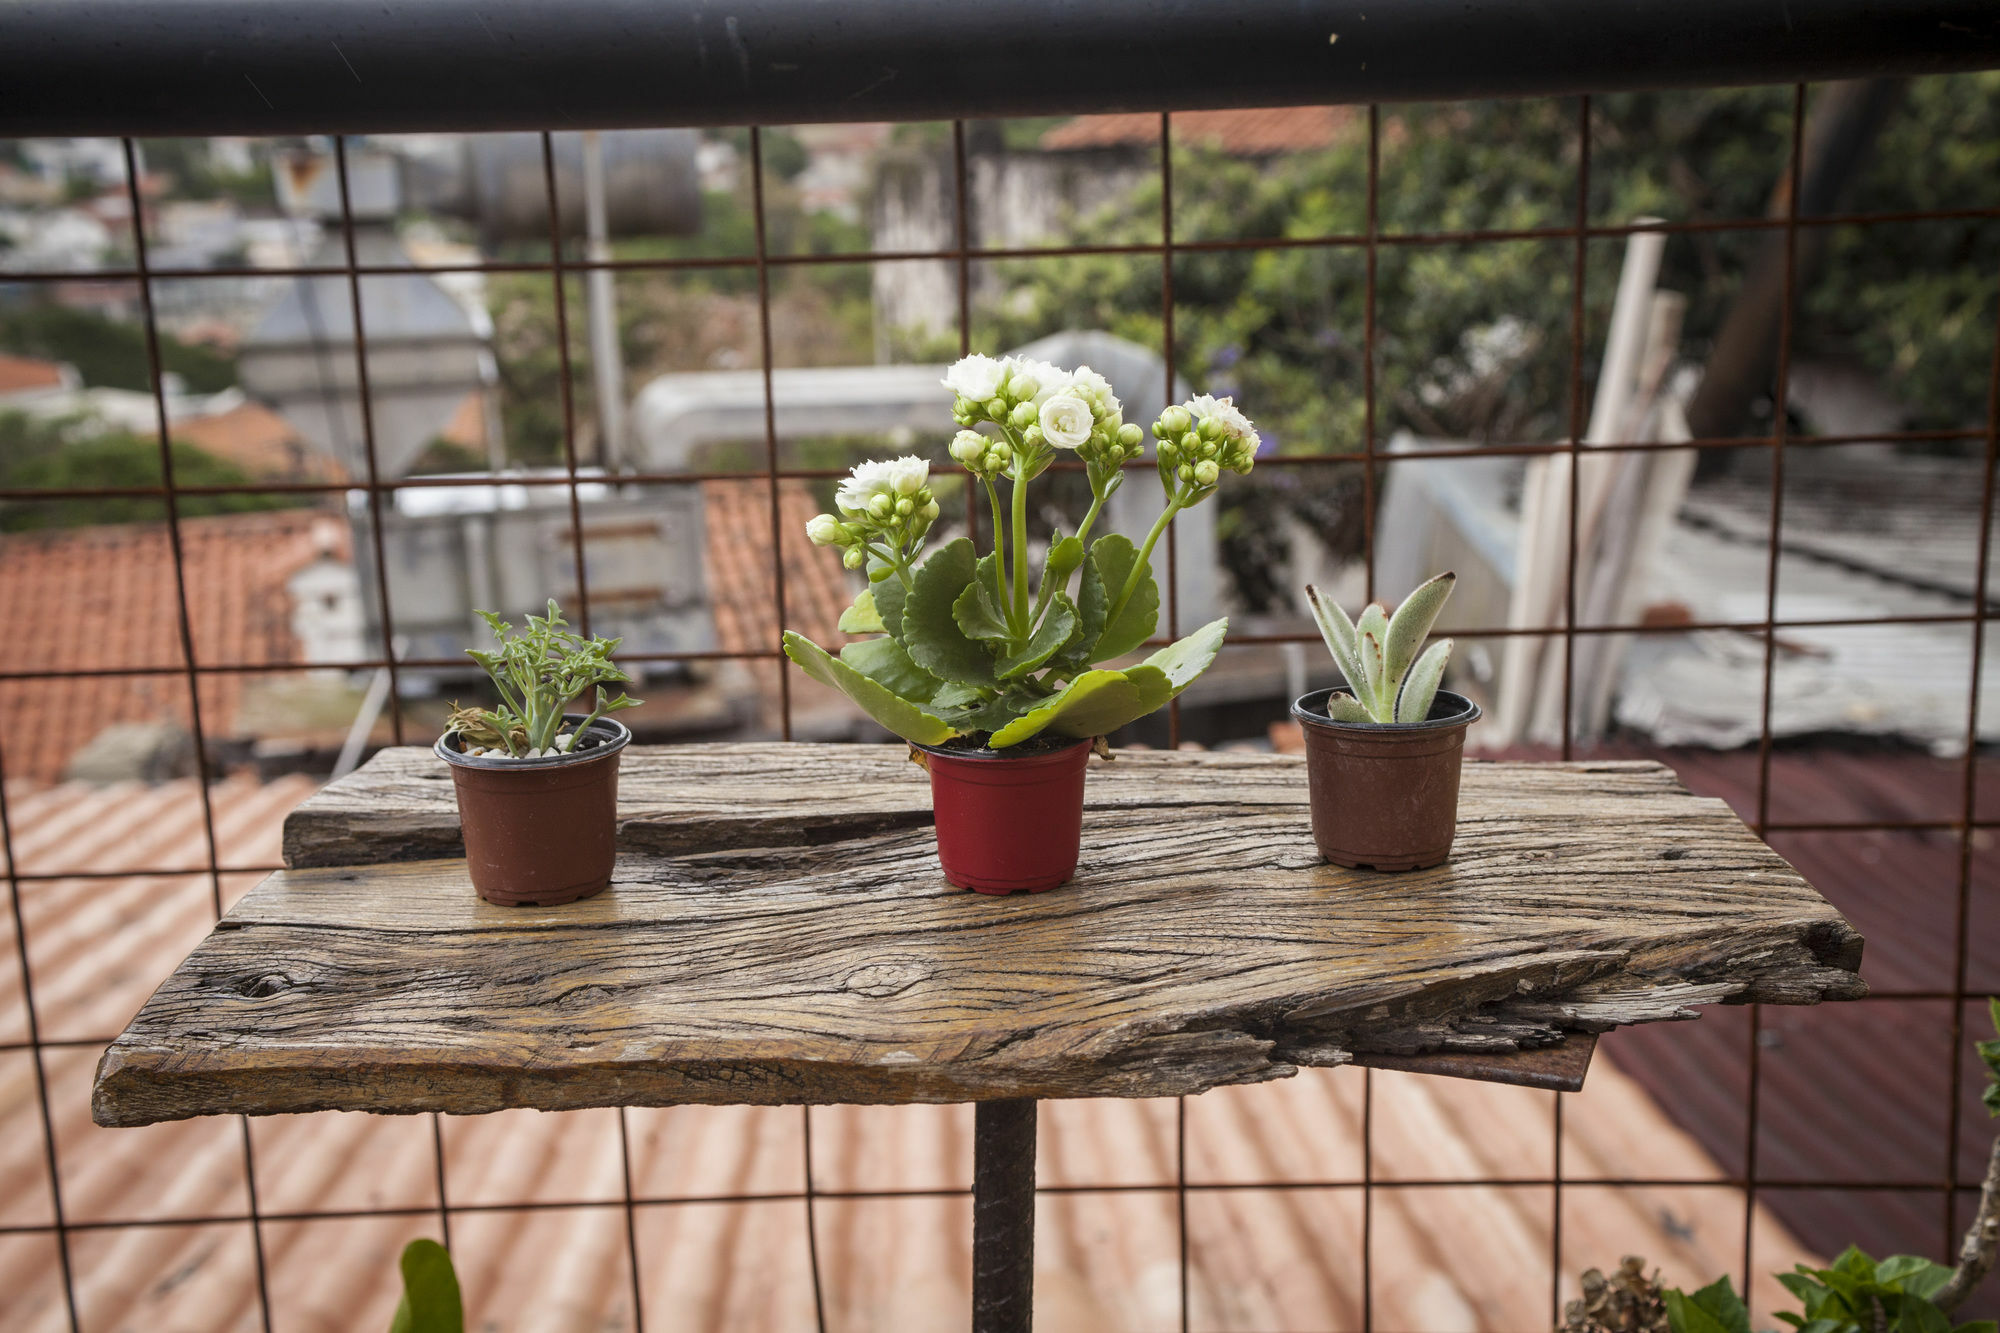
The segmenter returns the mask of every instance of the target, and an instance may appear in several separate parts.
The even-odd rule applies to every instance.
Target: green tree
[[[91,433],[84,421],[47,422],[16,412],[0,412],[0,485],[10,489],[45,490],[160,486],[162,477],[158,442],[119,431]],[[0,530],[17,531],[164,519],[164,500],[150,496],[111,496],[107,497],[0,501]],[[182,441],[171,443],[176,486],[246,486],[253,481],[241,468]],[[177,512],[184,517],[296,507],[311,503],[310,497],[288,494],[180,495]]]
[[[143,327],[49,300],[38,300],[0,309],[0,350],[19,355],[74,364],[86,385],[147,391],[152,387]],[[179,375],[193,393],[215,393],[237,383],[233,359],[206,347],[185,343],[162,331],[158,344],[163,370]]]

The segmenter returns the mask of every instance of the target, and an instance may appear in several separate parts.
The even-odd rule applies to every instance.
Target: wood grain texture
[[[218,1112],[277,1113],[331,1108],[399,1112],[705,1103],[952,1102],[1006,1097],[1174,1096],[1374,1055],[1516,1052],[1630,1022],[1692,1017],[1691,1004],[1751,1001],[1800,1004],[1859,995],[1860,936],[1719,802],[1693,798],[1658,764],[1468,765],[1458,847],[1447,866],[1403,875],[1344,870],[1320,862],[1309,838],[1301,762],[1259,755],[1130,755],[1092,771],[1078,879],[1051,894],[995,899],[950,889],[937,870],[924,776],[891,747],[793,745],[628,750],[623,855],[610,892],[563,908],[506,909],[479,902],[455,859],[321,866],[282,871],[251,892],[158,991],[102,1060],[93,1108],[100,1124],[130,1125]],[[439,842],[451,821],[449,786],[394,750],[300,808],[287,841],[295,856],[394,857]]]

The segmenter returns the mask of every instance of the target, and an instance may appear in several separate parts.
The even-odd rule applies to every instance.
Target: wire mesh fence
[[[595,272],[631,275],[726,271],[748,279],[754,294],[765,425],[761,454],[741,475],[757,479],[771,537],[763,588],[713,590],[716,597],[767,596],[772,624],[793,625],[781,486],[842,475],[783,456],[774,378],[773,284],[795,269],[906,262],[942,263],[951,275],[960,354],[982,344],[974,300],[980,265],[1091,256],[1158,268],[1160,357],[1178,368],[1176,280],[1190,260],[1219,253],[1300,251],[1357,256],[1363,270],[1358,381],[1349,387],[1361,403],[1360,449],[1292,451],[1259,461],[1263,469],[1359,464],[1365,594],[1376,597],[1379,494],[1385,469],[1413,462],[1515,457],[1567,458],[1564,612],[1555,629],[1478,625],[1453,630],[1454,638],[1497,643],[1525,635],[1561,645],[1562,758],[1580,753],[1573,703],[1578,645],[1592,638],[1739,631],[1761,641],[1762,679],[1754,825],[1760,834],[1941,834],[1953,844],[1955,877],[1934,908],[1951,916],[1952,952],[1932,984],[1864,1003],[1949,1005],[1945,1166],[1933,1175],[1772,1178],[1759,1114],[1766,1089],[1762,1016],[1753,1008],[1746,1028],[1743,1133],[1735,1161],[1715,1175],[1609,1174],[1569,1169],[1562,1097],[1549,1093],[1548,1173],[1526,1177],[1383,1178],[1377,1167],[1378,1080],[1362,1070],[1358,1173],[1250,1184],[1200,1178],[1189,1170],[1189,1104],[1172,1108],[1173,1176],[1143,1183],[1046,1183],[1050,1196],[1150,1195],[1172,1199],[1180,1328],[1195,1327],[1190,1202],[1217,1191],[1332,1192],[1358,1202],[1359,1327],[1380,1328],[1376,1201],[1388,1194],[1481,1189],[1546,1191],[1547,1320],[1556,1319],[1574,1260],[1563,1237],[1566,1194],[1645,1188],[1726,1190],[1741,1198],[1742,1240],[1735,1277],[1747,1288],[1758,1269],[1759,1199],[1788,1191],[1880,1192],[1923,1198],[1936,1208],[1935,1257],[1948,1255],[1972,1180],[1959,1174],[1967,1000],[1977,997],[1969,953],[1978,839],[2000,819],[1980,805],[1980,683],[1988,602],[1995,456],[2000,449],[2000,337],[1996,337],[1984,427],[1802,436],[1786,414],[1796,332],[1799,239],[1813,230],[2000,219],[1993,208],[1857,213],[1806,212],[1793,188],[1774,215],[1633,222],[1605,220],[1592,196],[1592,98],[1570,98],[1574,172],[1558,223],[1441,232],[1384,220],[1383,154],[1399,147],[1380,107],[1366,107],[1365,225],[1359,231],[1244,237],[1186,233],[1176,201],[1175,114],[1157,116],[1159,203],[1156,238],[1083,244],[975,245],[967,122],[949,124],[951,244],[938,248],[800,252],[775,245],[768,225],[766,133],[748,130],[752,234],[744,254],[589,259],[565,244],[554,136],[540,135],[549,228],[544,256],[418,266],[423,273],[509,274],[548,279],[556,329],[560,468],[546,483],[565,490],[577,620],[590,632],[592,601],[578,402],[571,343],[573,281]],[[347,141],[334,140],[343,264],[183,268],[152,262],[138,148],[127,138],[121,146],[133,237],[133,262],[90,273],[91,281],[135,284],[153,397],[159,476],[156,484],[0,490],[0,502],[136,500],[160,505],[176,605],[178,663],[0,669],[0,683],[145,677],[180,692],[193,741],[210,919],[221,918],[229,879],[279,868],[228,856],[210,797],[219,778],[202,708],[212,680],[273,671],[270,663],[217,660],[197,641],[195,603],[184,568],[183,505],[192,498],[275,493],[352,499],[366,510],[379,635],[373,651],[333,665],[387,673],[390,726],[396,743],[427,741],[406,711],[402,674],[458,665],[450,659],[399,652],[383,514],[404,491],[520,484],[512,475],[392,476],[378,466],[365,281],[409,270],[361,260]],[[164,283],[231,276],[344,280],[366,467],[349,480],[189,483],[177,478],[156,296]],[[1594,303],[1592,247],[1650,233],[1687,237],[1722,232],[1783,237],[1783,290],[1770,429],[1756,435],[1584,444]],[[1386,256],[1489,244],[1551,246],[1569,289],[1559,439],[1388,450],[1380,434],[1378,274]],[[1963,625],[1972,640],[1961,766],[1949,804],[1859,821],[1804,818],[1798,804],[1774,805],[1773,690],[1782,635],[1798,628],[1885,629]],[[1886,443],[1983,451],[1971,610],[1882,616],[1780,617],[1787,458],[1799,450]],[[1678,449],[1768,457],[1770,484],[1761,614],[1660,624],[1579,623],[1579,464],[1585,449],[1609,454]],[[155,1227],[248,1225],[258,1321],[268,1331],[276,1322],[265,1237],[288,1224],[347,1219],[433,1219],[445,1241],[480,1217],[575,1209],[569,1201],[463,1199],[453,1190],[444,1124],[430,1117],[427,1159],[434,1204],[303,1208],[260,1201],[257,1136],[244,1118],[236,1136],[246,1190],[242,1209],[135,1221],[77,1217],[64,1201],[65,1168],[49,1062],[92,1051],[113,1033],[51,1035],[39,1019],[25,888],[131,875],[133,871],[35,870],[15,852],[24,830],[0,783],[0,822],[25,1018],[21,1036],[0,1041],[0,1053],[26,1053],[49,1191],[50,1218],[0,1225],[0,1236],[53,1236],[69,1326],[93,1326],[77,1298],[76,1253],[97,1234]],[[830,1327],[820,1239],[828,1208],[874,1200],[961,1198],[967,1187],[828,1187],[814,1170],[813,1115],[797,1113],[802,1187],[685,1193],[651,1191],[635,1171],[631,1111],[614,1116],[632,1328],[676,1325],[643,1281],[642,1238],[650,1209],[750,1203],[802,1209],[814,1322]],[[792,738],[795,697],[775,639],[757,647],[632,653],[625,659],[646,665],[734,659],[773,675],[779,734]],[[1790,89],[1783,176],[1796,183],[1805,173],[1808,86]],[[1180,634],[1182,555],[1168,544],[1165,634]],[[617,477],[631,486],[696,487],[712,473],[634,470]],[[1232,634],[1238,648],[1316,642],[1306,633]],[[71,283],[74,273],[6,272],[7,284]],[[0,737],[0,776],[22,737]],[[1169,716],[1169,744],[1181,740],[1180,704]],[[164,864],[148,871],[165,877],[191,868]],[[968,487],[966,523],[979,523]]]

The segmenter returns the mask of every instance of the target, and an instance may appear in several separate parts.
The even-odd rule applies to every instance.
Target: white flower
[[[842,483],[836,494],[836,503],[843,511],[857,516],[869,512],[871,501],[879,496],[890,500],[915,494],[924,488],[928,478],[928,462],[918,457],[907,456],[892,460],[869,460],[854,466],[849,479]]]
[[[807,523],[806,531],[809,539],[814,545],[821,546],[836,544],[840,542],[842,534],[841,526],[838,520],[831,514],[818,514]]]
[[[1050,445],[1074,450],[1089,441],[1094,425],[1094,418],[1089,404],[1073,393],[1060,393],[1041,403],[1039,421],[1044,437]]]
[[[1233,439],[1246,439],[1255,444],[1258,438],[1251,421],[1234,405],[1230,396],[1217,399],[1209,395],[1199,395],[1189,400],[1185,407],[1199,420],[1216,420],[1226,436]]]
[[[1006,371],[1006,363],[981,354],[973,354],[965,357],[950,367],[946,377],[940,382],[958,395],[979,403],[986,403],[999,393]]]
[[[1050,397],[1065,390],[1070,380],[1069,373],[1050,363],[1030,358],[1008,357],[1001,363],[1008,371],[1010,389],[1016,398],[1022,397],[1014,384],[1023,378],[1032,381],[1036,391],[1026,398],[1038,408]]]
[[[1087,366],[1079,366],[1069,379],[1068,391],[1088,401],[1101,416],[1108,418],[1122,413],[1122,406],[1107,379]]]

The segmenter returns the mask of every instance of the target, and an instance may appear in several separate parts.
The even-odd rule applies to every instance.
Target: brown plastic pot
[[[1086,766],[1094,744],[1086,738],[1060,749],[1021,754],[987,750],[952,750],[918,745],[931,781],[939,860],[948,882],[991,896],[1019,892],[1038,893],[1060,886],[1072,877],[1078,864]]]
[[[599,718],[588,733],[600,741],[578,753],[531,759],[503,759],[462,753],[456,735],[440,738],[433,750],[451,766],[471,879],[480,898],[504,906],[563,904],[589,897],[609,886],[615,859],[617,783],[621,751],[632,740],[630,730],[613,718]],[[570,715],[571,723],[581,723],[583,715]]]
[[[1460,695],[1440,689],[1426,722],[1393,724],[1335,722],[1326,713],[1331,688],[1303,695],[1291,708],[1305,736],[1312,829],[1319,852],[1334,865],[1404,871],[1434,866],[1448,859],[1454,838],[1464,734],[1481,713],[1477,705]]]

